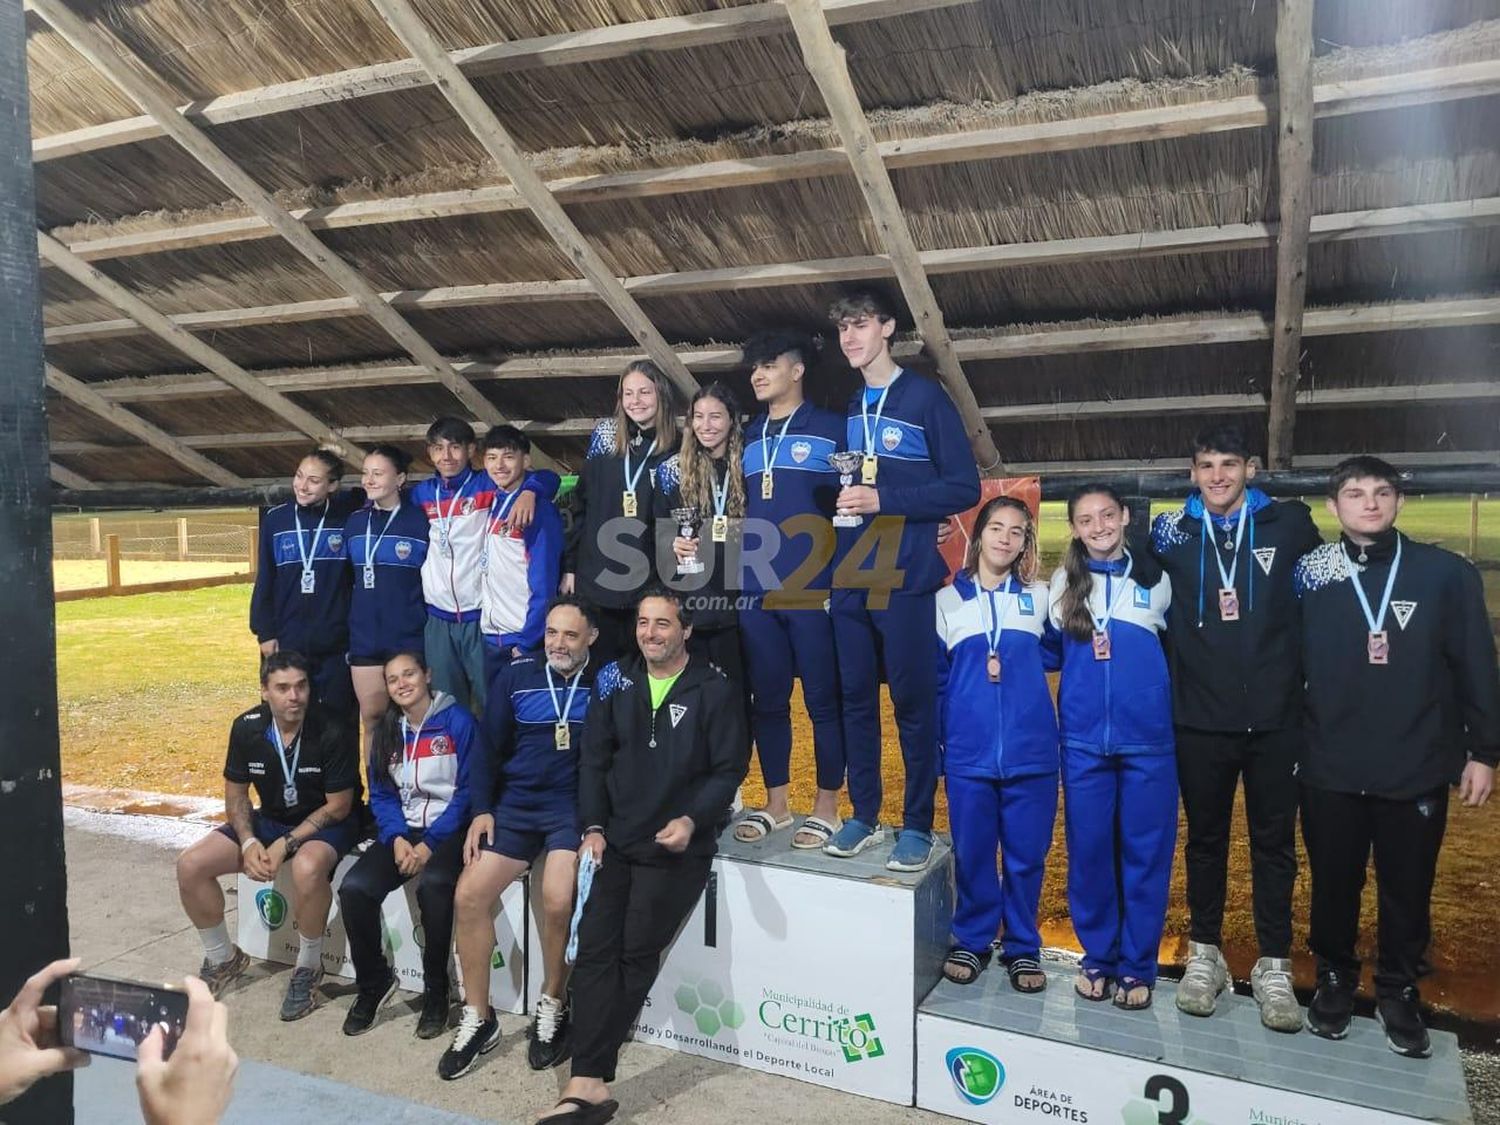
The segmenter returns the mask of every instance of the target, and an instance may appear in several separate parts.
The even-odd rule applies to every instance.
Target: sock
[[[197,930],[204,947],[207,961],[212,965],[222,965],[233,959],[233,949],[229,937],[226,923],[222,920],[218,925]]]
[[[295,964],[295,968],[308,968],[317,969],[321,968],[321,956],[322,936],[312,940],[299,935],[299,951]]]

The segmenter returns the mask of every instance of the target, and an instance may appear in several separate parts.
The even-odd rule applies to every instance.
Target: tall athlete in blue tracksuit
[[[912,640],[929,634],[934,616],[934,595],[948,575],[936,545],[938,526],[954,513],[968,509],[979,500],[978,474],[958,412],[939,385],[895,365],[888,344],[896,326],[891,308],[874,294],[861,293],[837,302],[830,311],[844,355],[865,381],[849,406],[845,448],[864,454],[852,485],[837,496],[838,512],[862,516],[859,528],[841,528],[831,604],[840,677],[849,784],[854,813],[824,849],[830,855],[849,857],[884,839],[879,820],[882,797],[878,676],[882,665],[893,702],[906,773],[903,825],[887,866],[894,870],[921,870],[930,860],[937,759],[935,666],[929,648]]]
[[[1129,513],[1113,489],[1092,484],[1076,490],[1067,505],[1073,540],[1049,590],[1052,624],[1065,635],[1058,702],[1069,867],[1068,890],[1070,912],[1084,955],[1075,988],[1088,1000],[1105,1000],[1116,984],[1115,1004],[1135,1010],[1150,1005],[1168,896],[1177,825],[1177,784],[1169,677],[1161,641],[1171,597],[1170,581],[1148,555],[1134,556],[1124,549]]]
[[[845,441],[845,418],[805,401],[803,379],[815,353],[808,338],[789,332],[761,332],[745,343],[742,356],[751,369],[751,389],[767,411],[751,420],[745,431],[743,466],[747,513],[738,580],[746,600],[739,613],[747,676],[752,696],[752,733],[767,792],[767,807],[748,814],[735,828],[738,840],[755,840],[791,823],[788,799],[792,745],[790,702],[794,676],[801,680],[804,703],[812,725],[817,791],[813,811],[798,827],[791,840],[794,848],[820,848],[838,831],[837,798],[844,781],[845,761],[833,627],[827,607],[834,539],[831,520],[839,480],[827,457]]]
[[[302,458],[291,482],[295,501],[269,508],[260,519],[259,563],[250,603],[250,627],[257,637],[263,657],[278,651],[298,652],[308,660],[314,700],[346,721],[354,720],[355,702],[346,655],[348,647],[351,586],[345,547],[345,525],[353,503],[337,492],[343,466],[336,453],[317,448]]]
[[[957,871],[957,895],[952,926],[954,941],[943,970],[954,983],[971,984],[989,963],[994,938],[1003,920],[1002,956],[1012,987],[1023,993],[1044,989],[1037,916],[1046,859],[1052,839],[1058,788],[1058,728],[1045,673],[1059,664],[1061,636],[1050,622],[1048,588],[1037,580],[1037,543],[1031,515],[1023,502],[1003,495],[987,502],[977,515],[962,572],[936,595],[940,722],[949,808]],[[1002,854],[1003,879],[996,876],[996,846]]]
[[[420,572],[428,549],[428,517],[402,493],[411,459],[403,450],[391,445],[377,445],[366,454],[361,481],[368,503],[349,517],[345,525],[345,545],[354,580],[349,615],[349,667],[365,730],[366,749],[389,702],[383,668],[385,661],[399,652],[423,652],[426,612]]]

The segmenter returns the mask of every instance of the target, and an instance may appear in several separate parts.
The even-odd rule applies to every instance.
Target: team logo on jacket
[[[1391,601],[1390,607],[1394,614],[1400,628],[1404,631],[1416,608],[1418,603],[1411,601]]]
[[[900,444],[903,430],[898,426],[887,426],[882,430],[881,439],[883,445],[887,451],[894,451]]]
[[[438,734],[432,737],[429,744],[430,748],[430,753],[434,755],[443,755],[452,753],[452,745],[450,740],[446,735]]]
[[[330,534],[327,540],[327,545],[330,552],[337,552],[342,549],[344,540],[342,534]]]
[[[398,560],[405,561],[412,555],[412,544],[408,541],[403,539],[396,542],[394,549],[395,554]]]
[[[1022,592],[1017,595],[1017,603],[1023,615],[1034,615],[1035,611],[1033,595],[1028,592]]]
[[[475,509],[475,502],[473,497],[465,497],[462,502],[460,508],[461,515],[471,515]]]
[[[796,441],[790,448],[790,454],[793,461],[798,464],[805,462],[812,452],[812,447],[810,443],[805,441]]]
[[[1149,609],[1151,604],[1151,595],[1149,589],[1137,586],[1134,591],[1133,598],[1133,604],[1135,608],[1142,609]]]
[[[1273,547],[1254,548],[1253,555],[1265,574],[1269,577],[1273,566],[1277,548]]]
[[[675,729],[681,720],[687,713],[687,709],[684,705],[678,704],[671,704],[669,707],[671,726]]]

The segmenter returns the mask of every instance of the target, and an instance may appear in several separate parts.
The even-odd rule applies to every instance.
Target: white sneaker
[[[1262,957],[1256,962],[1251,974],[1252,993],[1260,1009],[1261,1022],[1269,1029],[1293,1034],[1302,1028],[1303,1014],[1293,991],[1292,978],[1292,962],[1288,959]]]
[[[1184,1013],[1197,1016],[1211,1016],[1215,1010],[1218,996],[1229,985],[1229,968],[1217,946],[1190,942],[1188,963],[1176,993],[1176,1006]]]

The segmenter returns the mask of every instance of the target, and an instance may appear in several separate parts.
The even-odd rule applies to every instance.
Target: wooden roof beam
[[[49,464],[49,475],[53,481],[65,488],[82,491],[97,489],[99,485],[70,469],[52,460]]]
[[[688,400],[699,386],[636,300],[627,291],[532,168],[525,153],[406,0],[370,0],[385,21],[424,68],[438,88],[526,202],[533,215],[634,338]]]
[[[770,2],[505,42],[497,42],[449,52],[449,60],[471,78],[716,44],[785,33],[789,29],[782,3]],[[427,86],[432,80],[427,70],[414,59],[401,59],[228,94],[174,108],[179,114],[209,126],[247,120]],[[36,138],[33,144],[36,162],[136,143],[164,135],[165,130],[152,115],[143,115]],[[883,19],[913,12],[969,4],[974,0],[825,0],[824,6],[830,23],[844,24]]]
[[[134,414],[122,406],[107,399],[92,388],[48,363],[45,372],[46,385],[62,397],[92,413],[170,457],[186,468],[214,484],[227,487],[241,486],[244,482],[240,477],[213,462],[158,427]]]
[[[1268,447],[1270,469],[1292,468],[1307,275],[1309,238],[1312,213],[1314,92],[1313,83],[1313,0],[1277,0],[1276,45],[1279,113],[1277,162],[1280,228],[1277,241],[1277,266]]]
[[[1267,126],[1272,115],[1261,97],[1249,96],[882,142],[876,147],[887,168],[894,170],[1115,145]],[[568,177],[548,181],[547,187],[564,204],[604,202],[745,187],[846,174],[850,165],[840,149],[819,149],[787,154],[717,161],[675,167]],[[1319,118],[1500,93],[1500,59],[1315,86],[1315,114]],[[338,229],[524,210],[526,204],[512,186],[506,184],[351,202],[324,207],[295,209],[289,213],[312,229]],[[76,240],[69,247],[90,261],[275,237],[277,232],[259,216],[252,215]]]
[[[396,311],[383,301],[366,279],[325,246],[306,227],[292,218],[271,196],[219,148],[202,129],[180,114],[155,78],[139,59],[129,58],[124,49],[76,15],[63,0],[33,0],[40,15],[107,78],[143,107],[165,132],[271,225],[285,240],[359,304],[361,310],[425,367],[477,418],[493,425],[505,419],[485,397],[458,377],[446,360]]]
[[[133,293],[92,266],[79,260],[60,243],[43,232],[38,232],[39,254],[73,279],[91,290],[149,331],[217,376],[220,380],[298,429],[303,435],[336,451],[350,464],[360,466],[364,452],[345,439],[327,424],[277,391],[268,388],[246,370],[159,312]],[[36,0],[47,4],[52,0]]]
[[[924,251],[917,256],[928,276],[1030,266],[1076,264],[1264,248],[1274,244],[1279,227],[1272,222],[1206,227]],[[874,255],[641,276],[622,279],[623,288],[631,295],[656,297],[895,277],[894,266],[888,256]],[[1415,205],[1316,216],[1311,221],[1310,241],[1315,243],[1453,231],[1500,223],[1500,196],[1447,203]],[[480,284],[381,293],[381,298],[399,309],[428,311],[546,301],[595,299],[597,293],[586,279]],[[329,298],[267,306],[177,314],[170,318],[181,327],[196,331],[231,329],[359,316],[361,311],[352,298]],[[54,326],[45,330],[47,344],[62,345],[138,334],[142,328],[128,318]],[[476,376],[467,368],[459,374],[467,380]]]

